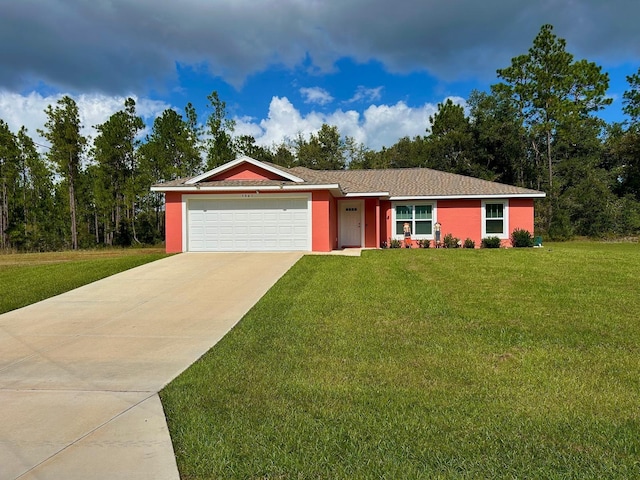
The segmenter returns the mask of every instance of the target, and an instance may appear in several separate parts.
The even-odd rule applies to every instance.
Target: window
[[[404,223],[409,223],[412,237],[418,238],[423,237],[423,238],[432,237],[433,229],[434,206],[431,204],[399,204],[394,207],[395,236],[403,236],[404,228]]]
[[[491,236],[496,236],[502,239],[508,238],[508,218],[507,213],[508,207],[508,203],[506,202],[484,201],[483,204],[483,219],[482,234],[483,238]]]

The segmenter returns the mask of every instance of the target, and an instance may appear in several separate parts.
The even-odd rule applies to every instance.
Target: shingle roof
[[[211,187],[250,187],[299,186],[297,187],[338,184],[342,193],[354,195],[359,194],[384,193],[387,197],[425,197],[508,196],[512,195],[536,197],[544,196],[543,192],[446,172],[424,168],[361,170],[313,170],[303,167],[286,168],[268,163],[270,166],[303,179],[305,183],[298,183],[288,180],[230,180],[198,182],[194,185],[202,188]],[[186,183],[190,178],[184,178],[153,185],[160,190],[169,187],[195,187]]]
[[[418,196],[451,196],[482,195],[538,195],[542,192],[461,175],[424,168],[329,171],[316,171],[300,167],[296,167],[289,170],[295,175],[313,182],[322,179],[326,183],[338,183],[345,193],[388,192],[390,197]]]

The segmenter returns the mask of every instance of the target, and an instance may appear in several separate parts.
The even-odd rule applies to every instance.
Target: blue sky
[[[43,109],[64,94],[72,95],[79,104],[86,135],[96,135],[91,127],[104,121],[131,95],[137,100],[138,111],[149,123],[166,108],[181,110],[192,101],[203,121],[207,113],[206,96],[215,89],[227,104],[228,115],[236,120],[238,134],[252,134],[260,144],[270,145],[318,130],[323,122],[337,125],[341,132],[375,149],[394,144],[401,136],[423,135],[438,104],[449,98],[462,103],[473,89],[486,90],[497,81],[496,69],[508,66],[512,57],[526,52],[543,23],[553,23],[555,34],[567,40],[567,50],[577,58],[594,61],[611,75],[609,94],[615,102],[601,115],[608,121],[622,121],[621,97],[627,86],[625,77],[640,68],[640,2],[629,0],[508,0],[454,0],[447,2],[439,0],[352,0],[341,2],[310,0],[115,0],[100,2],[81,0],[0,0],[0,41],[5,47],[0,54],[0,116],[15,131],[24,124],[34,136],[45,120]]]

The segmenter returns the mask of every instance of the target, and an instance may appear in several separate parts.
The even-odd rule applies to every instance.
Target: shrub
[[[431,241],[426,239],[422,239],[424,240],[418,240],[418,247],[421,248],[430,248],[431,244]]]
[[[453,237],[453,235],[449,233],[444,236],[443,240],[443,244],[445,248],[458,248],[460,245],[460,239],[456,237]]]
[[[522,229],[515,229],[511,235],[511,242],[512,246],[517,248],[526,247],[533,247],[534,240],[530,232],[526,230]]]
[[[464,241],[464,243],[463,247],[465,248],[474,249],[475,247],[475,243],[472,239],[468,238]]]
[[[491,236],[482,239],[481,246],[483,248],[500,248],[501,244],[501,243],[500,239],[496,236]]]
[[[400,240],[394,239],[390,239],[389,242],[389,248],[402,248],[402,243]]]

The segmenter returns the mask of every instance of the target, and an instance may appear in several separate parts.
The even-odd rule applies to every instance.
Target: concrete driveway
[[[301,257],[301,252],[274,253],[180,254],[136,268],[27,307],[0,316],[0,479],[179,479],[178,473],[163,411],[157,392],[195,361],[228,332],[280,277]]]

